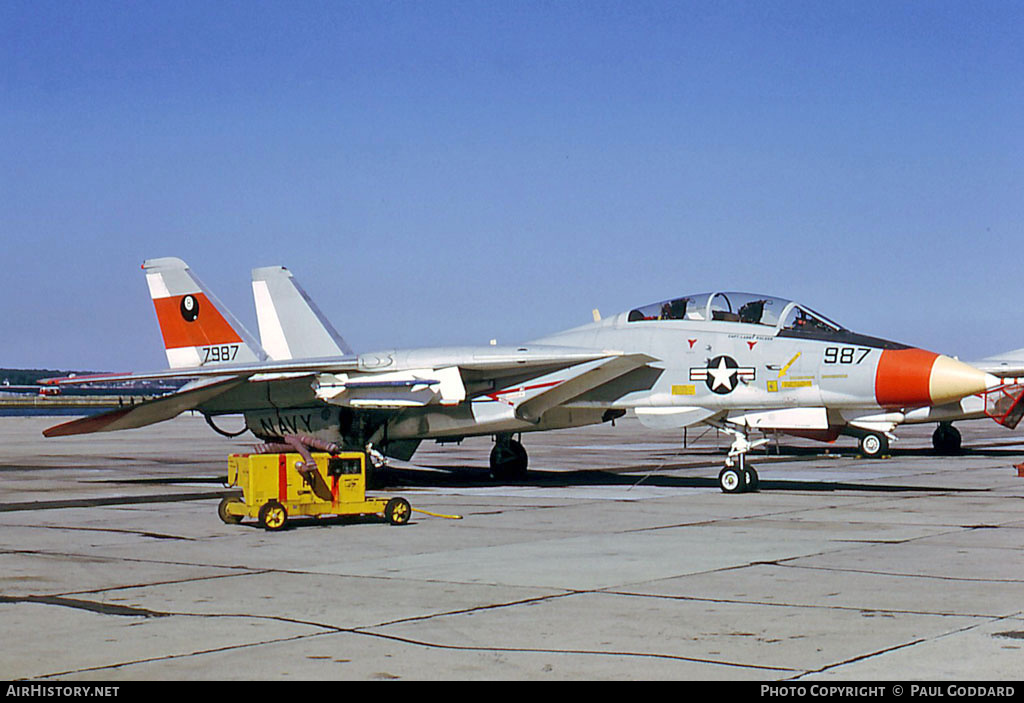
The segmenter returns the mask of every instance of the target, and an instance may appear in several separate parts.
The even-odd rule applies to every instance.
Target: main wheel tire
[[[393,525],[403,525],[408,523],[411,516],[411,506],[407,500],[401,497],[397,497],[389,500],[385,507],[385,518]]]
[[[719,475],[719,482],[721,490],[725,493],[730,494],[740,493],[746,490],[745,472],[735,467],[724,467]]]
[[[277,531],[283,529],[287,521],[288,516],[287,511],[283,505],[276,501],[272,500],[262,506],[258,514],[259,523],[267,530],[272,531]]]
[[[889,447],[888,440],[884,435],[877,433],[869,433],[861,438],[859,442],[859,449],[861,454],[867,458],[879,458],[886,454]]]
[[[954,426],[947,424],[939,424],[932,436],[933,446],[936,452],[943,455],[952,455],[960,452],[962,444],[962,438],[960,432]]]
[[[490,454],[490,467],[492,477],[498,480],[521,480],[526,477],[528,465],[528,455],[522,444],[515,440],[510,439],[505,442],[496,442]]]
[[[745,470],[745,477],[746,481],[745,492],[757,492],[759,489],[759,477],[755,468],[747,463]]]
[[[226,524],[239,524],[243,519],[241,515],[235,515],[228,512],[228,506],[237,504],[242,506],[243,502],[235,497],[225,497],[220,502],[218,506],[218,517]]]

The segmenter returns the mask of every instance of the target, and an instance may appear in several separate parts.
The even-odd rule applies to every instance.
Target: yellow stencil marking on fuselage
[[[784,381],[779,384],[781,388],[785,389],[789,389],[811,387],[813,386],[813,382],[810,380],[795,380],[791,381]]]
[[[801,356],[802,352],[797,352],[795,356],[780,370],[778,378],[782,378],[788,370],[797,360]]]

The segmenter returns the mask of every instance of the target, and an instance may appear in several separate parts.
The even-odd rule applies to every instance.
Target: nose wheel
[[[755,492],[759,490],[759,477],[757,472],[753,466],[748,466],[745,471],[746,485],[746,492]]]
[[[722,492],[731,494],[749,492],[756,492],[759,488],[759,477],[755,468],[742,459],[734,466],[727,466],[720,471],[719,482]]]

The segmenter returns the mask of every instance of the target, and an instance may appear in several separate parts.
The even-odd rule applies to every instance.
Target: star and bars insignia
[[[720,355],[708,361],[707,367],[690,368],[690,381],[705,381],[710,390],[718,394],[727,394],[733,391],[740,381],[747,382],[755,380],[755,367],[742,367],[732,358],[726,355]]]

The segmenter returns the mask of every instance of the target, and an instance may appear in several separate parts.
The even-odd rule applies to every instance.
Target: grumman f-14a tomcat
[[[1024,374],[1024,363],[1003,361],[980,368],[934,352],[852,332],[802,304],[770,296],[725,291],[681,296],[600,319],[588,324],[515,346],[444,347],[353,353],[285,267],[254,269],[252,283],[261,340],[259,344],[177,257],[146,260],[143,268],[163,337],[170,369],[150,373],[49,380],[53,383],[81,383],[117,379],[190,379],[178,392],[129,407],[57,425],[43,432],[47,437],[134,428],[170,419],[189,409],[202,413],[215,430],[217,416],[243,413],[248,431],[269,442],[297,432],[383,457],[409,460],[422,440],[452,441],[471,436],[494,436],[489,467],[498,480],[522,479],[527,472],[528,454],[515,435],[608,422],[632,412],[649,428],[680,429],[700,424],[713,426],[734,437],[718,481],[725,492],[756,490],[759,478],[745,455],[767,439],[753,439],[754,434],[779,431],[828,441],[844,433],[858,438],[864,456],[881,456],[899,423],[927,417],[936,408],[954,408],[971,396],[992,398],[990,416],[1012,428],[1024,412],[1024,387],[1006,379]]]

